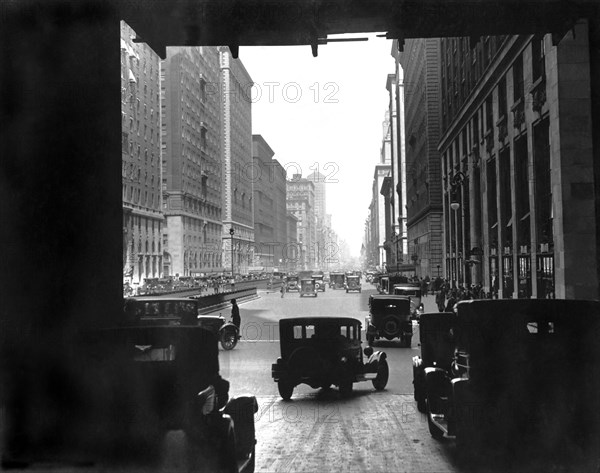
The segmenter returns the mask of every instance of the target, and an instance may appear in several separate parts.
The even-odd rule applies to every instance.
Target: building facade
[[[331,249],[328,240],[328,230],[326,226],[326,191],[327,177],[316,170],[307,176],[307,179],[314,183],[315,193],[315,213],[316,221],[314,237],[315,239],[315,257],[317,268],[325,268],[331,252]]]
[[[316,262],[315,255],[315,229],[316,225],[315,204],[315,192],[314,183],[306,178],[302,178],[300,174],[294,174],[291,180],[287,180],[287,210],[297,218],[297,235],[298,247],[297,270],[304,270],[315,269]]]
[[[442,220],[441,159],[437,147],[440,138],[441,124],[440,53],[441,39],[412,39],[406,41],[403,50],[395,56],[404,73],[404,103],[406,183],[406,218],[408,242],[408,263],[414,264],[417,277],[436,277],[441,274],[442,258]]]
[[[253,188],[254,234],[255,240],[253,269],[269,272],[286,266],[288,237],[287,239],[288,221],[286,198],[286,173],[284,168],[277,160],[273,159],[275,153],[261,135],[252,135],[254,167],[253,174]]]
[[[120,26],[121,70],[122,179],[123,225],[123,282],[136,285],[143,284],[145,278],[157,278],[163,276],[163,251],[162,247],[163,217],[161,206],[160,107],[160,58],[147,44],[134,42],[137,35],[129,25],[121,20]]]
[[[250,89],[253,83],[250,76],[239,59],[234,59],[228,47],[219,47],[220,65],[220,83],[222,102],[222,139],[224,184],[222,189],[223,201],[223,258],[225,270],[243,274],[247,273],[254,260],[253,185],[252,129]]]
[[[441,43],[442,122],[443,132],[439,146],[442,159],[444,202],[444,275],[459,285],[481,283],[487,291],[502,298],[598,298],[598,255],[596,251],[596,228],[594,176],[588,32],[587,23],[577,25],[556,45],[550,35],[527,35],[481,38],[475,46],[466,38],[443,39]]]
[[[162,178],[163,212],[166,218],[166,224],[163,241],[163,263],[165,275],[183,276],[219,273],[223,271],[222,254],[222,159],[221,102],[218,88],[219,80],[219,51],[214,47],[168,47],[161,68],[162,126]]]

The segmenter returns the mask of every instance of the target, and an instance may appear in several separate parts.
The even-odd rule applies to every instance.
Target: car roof
[[[377,295],[372,295],[371,294],[370,299],[377,300],[409,300],[409,296],[399,295],[395,295],[389,294],[391,295],[381,294],[375,294]]]
[[[146,296],[141,297],[133,297],[127,298],[124,300],[129,301],[152,302],[187,302],[196,301],[198,300],[193,298],[175,297],[166,297]]]
[[[279,322],[280,326],[299,325],[305,325],[328,324],[326,323],[343,325],[346,324],[361,324],[361,321],[351,317],[340,317],[318,316],[313,316],[309,317],[297,317],[281,319]]]

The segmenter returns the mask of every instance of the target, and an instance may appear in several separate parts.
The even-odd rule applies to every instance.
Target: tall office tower
[[[164,234],[164,275],[187,276],[223,272],[222,253],[222,134],[219,55],[217,47],[169,47],[161,68],[162,120],[162,169],[163,211],[166,217],[166,228]]]
[[[219,47],[220,82],[222,99],[222,117],[223,121],[222,138],[223,162],[223,214],[222,218],[223,258],[225,271],[247,274],[249,267],[253,265],[255,247],[254,243],[253,198],[253,183],[256,178],[253,172],[251,107],[250,91],[253,81],[240,60],[233,58],[228,47]]]

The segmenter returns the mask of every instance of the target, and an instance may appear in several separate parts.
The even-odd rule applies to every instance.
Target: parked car
[[[329,284],[331,289],[344,289],[345,287],[345,274],[340,272],[333,272],[331,273],[330,274],[330,282]]]
[[[146,297],[134,297],[124,299],[124,311],[125,319],[130,325],[147,326],[162,326],[194,325],[197,323],[198,309],[198,300],[189,298],[173,297],[144,296]]]
[[[325,292],[326,289],[326,285],[324,281],[324,275],[320,274],[314,274],[313,273],[312,278],[315,282],[315,287],[317,291]]]
[[[435,439],[454,435],[460,452],[468,455],[484,452],[491,447],[503,447],[512,452],[523,446],[550,451],[560,450],[567,442],[597,450],[599,438],[600,388],[600,301],[517,299],[460,301],[456,307],[456,322],[451,333],[455,353],[451,362],[447,359],[449,350],[441,353],[441,364],[425,368],[426,408],[430,433]]]
[[[403,345],[410,348],[413,334],[410,305],[410,301],[407,297],[390,295],[371,295],[369,298],[369,314],[365,319],[367,343],[371,344],[376,340],[383,338],[390,340],[398,337]]]
[[[405,296],[410,299],[411,307],[411,311],[412,315],[418,318],[423,312],[424,306],[421,301],[422,301],[422,297],[420,285],[419,283],[399,283],[393,285],[393,289],[392,293],[395,295]]]
[[[419,319],[419,336],[421,354],[413,357],[413,374],[414,396],[419,412],[426,412],[426,402],[425,369],[436,366],[450,372],[454,354],[454,340],[453,335],[456,322],[456,314],[453,312],[434,312],[422,314]]]
[[[380,351],[373,352],[371,347],[365,348],[364,354],[368,359],[363,361],[363,352],[361,348],[361,322],[351,317],[299,317],[279,320],[280,343],[281,355],[272,366],[272,377],[278,384],[279,393],[284,400],[290,399],[296,386],[302,383],[307,384],[313,388],[328,388],[332,385],[338,386],[341,396],[348,396],[352,391],[354,382],[370,380],[376,390],[383,390],[388,382],[389,370],[385,353]]]
[[[311,279],[301,279],[300,282],[300,287],[299,294],[300,292],[300,297],[302,297],[306,295],[310,295],[316,297],[317,297],[317,290],[316,288],[314,279],[310,278]]]
[[[224,350],[230,350],[235,347],[240,337],[238,328],[231,322],[226,321],[224,317],[220,316],[198,315],[198,300],[194,298],[179,298],[149,297],[126,298],[124,302],[125,318],[134,325],[145,326],[160,326],[199,325],[216,334]]]
[[[353,275],[349,276],[346,276],[346,281],[345,285],[346,293],[350,291],[358,291],[359,293],[363,290],[362,289],[360,282],[360,277],[357,275]]]
[[[120,470],[117,466],[122,460],[125,464],[145,464],[150,471],[164,463],[166,457],[177,455],[170,450],[185,445],[185,454],[178,458],[182,470],[188,471],[253,472],[255,467],[255,446],[256,442],[254,418],[258,406],[255,396],[243,396],[229,399],[229,382],[220,376],[216,334],[196,325],[131,325],[131,321],[123,320],[122,326],[82,332],[78,350],[82,376],[88,380],[89,392],[85,394],[85,405],[89,418],[80,427],[78,441],[102,461],[108,460],[117,464],[107,469]],[[175,443],[170,432],[182,432],[186,439]]]

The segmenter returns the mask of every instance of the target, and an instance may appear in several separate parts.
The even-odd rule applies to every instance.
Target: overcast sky
[[[352,255],[359,256],[370,201],[374,167],[379,161],[383,133],[382,126],[389,100],[386,85],[387,74],[394,72],[394,61],[391,55],[392,41],[371,34],[354,36],[369,37],[369,41],[336,43],[319,46],[318,58],[313,57],[309,46],[283,47],[241,47],[239,56],[255,84],[252,93],[252,134],[261,134],[275,152],[275,159],[288,168],[288,179],[294,172],[301,172],[304,178],[315,170],[327,177],[327,212],[331,214],[334,229],[349,245]]]

